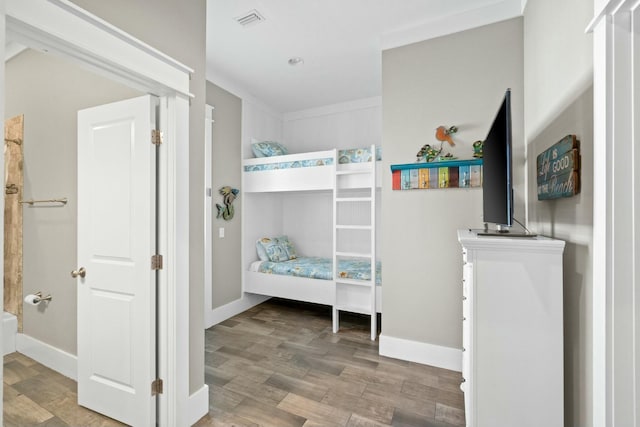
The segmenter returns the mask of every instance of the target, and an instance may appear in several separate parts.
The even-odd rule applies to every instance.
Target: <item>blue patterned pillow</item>
[[[263,141],[263,142],[252,143],[252,150],[255,157],[267,157],[284,155],[288,154],[288,150],[281,144],[277,142],[269,141]]]
[[[259,260],[263,261],[267,261],[270,259],[269,258],[265,249],[261,242],[262,239],[258,239],[256,242],[256,249]]]
[[[295,248],[286,235],[285,236],[281,236],[277,238],[284,248],[288,256],[289,261],[290,260],[295,259],[298,257]]]
[[[267,237],[259,239],[256,243],[256,247],[259,259],[263,261],[279,262],[298,258],[295,249],[289,240],[287,236],[281,236],[279,237],[267,238]]]

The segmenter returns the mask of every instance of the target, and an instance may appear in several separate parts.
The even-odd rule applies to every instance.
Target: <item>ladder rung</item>
[[[371,288],[373,286],[373,282],[370,280],[345,279],[344,279],[339,279],[334,282],[338,285],[351,285],[358,286],[367,287]]]
[[[372,230],[372,226],[370,225],[336,225],[337,230],[338,229],[342,229],[361,230]]]
[[[370,202],[372,201],[372,197],[368,196],[366,197],[354,197],[336,198],[335,201],[338,202]]]
[[[348,257],[359,258],[370,258],[373,256],[369,253],[363,253],[345,252],[335,252],[336,256]]]

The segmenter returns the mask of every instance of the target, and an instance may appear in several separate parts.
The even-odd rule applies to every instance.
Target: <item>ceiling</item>
[[[281,113],[290,112],[381,95],[382,50],[399,46],[511,18],[521,14],[524,0],[207,0],[207,79],[242,97],[252,97]],[[265,20],[244,27],[234,19],[256,9]],[[287,64],[291,57],[302,57],[305,63],[294,66]]]

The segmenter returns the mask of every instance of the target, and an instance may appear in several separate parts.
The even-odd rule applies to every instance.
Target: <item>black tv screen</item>
[[[511,227],[513,222],[512,160],[512,138],[510,89],[507,89],[504,98],[483,145],[483,222],[497,224],[499,229],[503,226]]]

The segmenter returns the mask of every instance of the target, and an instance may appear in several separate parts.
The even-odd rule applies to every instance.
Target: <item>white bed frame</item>
[[[335,168],[339,171],[364,169],[366,165],[362,163],[356,163],[338,164],[330,165],[259,171],[244,172],[244,166],[251,166],[318,159],[329,158],[336,158],[336,150],[322,151],[271,157],[244,159],[243,164],[243,192],[250,193],[333,190],[335,183]],[[343,176],[340,188],[361,188],[366,186],[363,176],[355,175]],[[376,161],[376,187],[381,188],[381,161]]]
[[[244,160],[242,166],[243,183],[242,190],[244,194],[293,192],[332,191],[338,182],[341,189],[355,189],[369,187],[368,178],[365,174],[355,174],[341,175],[338,171],[356,171],[368,168],[366,163],[355,163],[341,164],[337,163],[337,149],[264,158],[253,158]],[[254,253],[253,259],[247,259],[247,251],[255,252],[254,245],[243,249],[243,261],[246,265],[243,274],[243,292],[333,306],[336,298],[336,284],[334,280],[326,280],[261,273],[248,270],[249,263],[258,259]],[[328,165],[260,171],[245,171],[244,167],[269,164],[319,159],[332,158],[334,164]],[[350,290],[340,295],[341,301],[353,301],[355,305],[364,305],[358,302],[364,298],[355,288],[352,294]],[[382,294],[381,285],[376,285],[376,311],[382,313]],[[376,188],[381,188],[381,161],[376,161]],[[242,241],[246,245],[262,236],[248,236]]]
[[[334,305],[334,292],[335,282],[332,280],[327,280],[272,274],[268,274],[257,272],[245,271],[244,291],[250,293],[269,296],[327,305]],[[376,285],[376,311],[382,314],[382,285]],[[352,295],[351,300],[357,300],[358,295]]]

